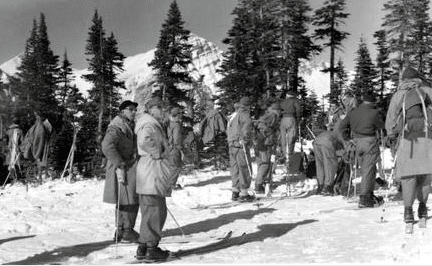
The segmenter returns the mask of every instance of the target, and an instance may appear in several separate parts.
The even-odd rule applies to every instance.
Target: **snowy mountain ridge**
[[[124,99],[134,100],[138,102],[144,101],[147,95],[154,89],[155,83],[155,73],[148,65],[154,58],[155,49],[146,52],[126,57],[124,61],[124,72],[119,74],[119,80],[125,82],[126,91],[122,92]],[[192,63],[189,67],[190,74],[194,80],[199,80],[203,75],[203,86],[208,87],[212,94],[216,94],[218,89],[215,84],[223,77],[217,70],[223,62],[223,51],[214,44],[199,36],[191,34],[189,41],[192,46]],[[329,75],[319,71],[325,66],[324,62],[317,63],[313,61],[303,61],[300,69],[301,75],[306,81],[307,86],[310,90],[315,92],[319,97],[329,92]],[[7,84],[8,76],[12,76],[17,73],[17,69],[21,62],[22,53],[14,57],[10,60],[0,65],[1,76],[1,80]],[[85,97],[87,97],[92,84],[82,78],[82,75],[90,73],[88,69],[73,69],[74,83],[78,87]]]

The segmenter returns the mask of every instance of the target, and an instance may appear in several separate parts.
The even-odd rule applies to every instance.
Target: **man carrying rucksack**
[[[270,105],[265,113],[260,117],[256,123],[256,146],[257,154],[256,161],[258,169],[255,184],[255,191],[257,194],[261,194],[265,193],[265,184],[271,182],[270,178],[272,169],[271,156],[275,154],[275,149],[277,145],[278,137],[278,131],[280,120],[280,104],[276,102]]]
[[[400,179],[402,187],[402,193],[404,205],[404,220],[407,225],[407,233],[412,233],[412,225],[414,221],[413,208],[413,204],[416,197],[419,202],[417,213],[420,220],[424,219],[420,226],[425,227],[425,220],[427,217],[427,209],[426,205],[431,187],[430,188],[432,170],[430,158],[432,132],[430,124],[432,113],[428,110],[431,103],[431,99],[428,93],[432,93],[432,89],[430,85],[425,82],[417,71],[408,66],[402,73],[402,78],[397,91],[392,97],[387,114],[386,126],[388,142],[395,144],[394,149],[397,150],[396,155],[396,166],[395,173],[396,179]]]

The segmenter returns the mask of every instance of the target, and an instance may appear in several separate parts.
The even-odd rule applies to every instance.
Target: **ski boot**
[[[424,202],[420,202],[418,208],[419,226],[419,228],[426,228],[426,222],[428,214],[428,210],[425,203]]]
[[[144,260],[151,262],[157,262],[166,261],[168,258],[170,254],[170,252],[169,251],[160,249],[158,246],[147,246],[145,255]]]
[[[405,207],[404,210],[404,222],[406,223],[405,232],[407,234],[411,234],[413,233],[413,229],[414,219],[413,211],[412,207]]]
[[[139,234],[134,230],[130,228],[124,228],[121,240],[122,243],[136,243],[138,242]]]

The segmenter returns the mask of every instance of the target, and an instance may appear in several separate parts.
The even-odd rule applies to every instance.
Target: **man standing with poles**
[[[374,188],[377,170],[376,165],[379,160],[380,153],[379,146],[379,139],[377,138],[377,134],[384,126],[384,122],[379,110],[375,108],[375,97],[372,92],[366,92],[363,96],[363,100],[362,104],[352,110],[341,122],[339,129],[345,138],[349,135],[344,133],[351,131],[351,133],[355,147],[356,158],[361,161],[361,171],[362,175],[361,186],[360,199],[358,204],[359,208],[371,208],[379,206],[383,203],[383,199],[375,196],[374,193]]]
[[[232,181],[232,200],[245,202],[254,200],[254,196],[249,195],[248,190],[251,184],[252,176],[251,158],[249,146],[252,140],[252,121],[250,115],[250,111],[251,99],[248,97],[242,97],[239,103],[239,109],[237,113],[229,122],[227,128],[227,139],[229,147],[230,169]]]
[[[136,161],[137,157],[136,136],[134,133],[134,120],[138,104],[132,101],[126,100],[119,107],[120,114],[115,117],[109,124],[104,138],[102,142],[102,150],[107,159],[106,174],[103,201],[107,203],[116,204],[116,229],[114,239],[117,244],[118,241],[127,242],[137,242],[139,235],[134,229],[135,224],[139,208],[139,203],[138,196],[136,192]]]

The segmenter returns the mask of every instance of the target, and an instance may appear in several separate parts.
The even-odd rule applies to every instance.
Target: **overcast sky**
[[[118,42],[120,52],[127,56],[143,53],[155,48],[159,38],[161,26],[165,20],[172,0],[0,0],[0,64],[10,59],[24,51],[25,42],[29,38],[34,18],[38,21],[41,12],[45,14],[51,47],[62,60],[65,49],[73,68],[81,69],[87,67],[86,57],[84,52],[92,17],[96,8],[103,21],[103,26],[107,33],[113,32]],[[224,50],[227,48],[220,42],[227,36],[228,31],[232,26],[232,11],[237,4],[237,0],[177,0],[185,24],[185,28],[198,35],[212,42]],[[351,14],[347,20],[343,29],[351,33],[349,37],[344,43],[344,51],[337,54],[337,58],[342,57],[348,69],[354,69],[354,60],[360,39],[362,35],[369,43],[368,47],[375,62],[375,48],[374,44],[373,33],[381,27],[383,14],[382,7],[386,0],[347,0],[347,8],[346,12]],[[320,7],[324,0],[309,0],[310,4],[313,9]],[[317,59],[328,61],[328,55],[326,51]]]

